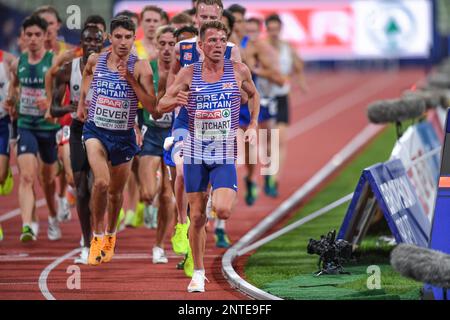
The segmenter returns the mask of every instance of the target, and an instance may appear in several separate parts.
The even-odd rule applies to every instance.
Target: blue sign
[[[338,235],[338,238],[344,239],[354,244],[359,242],[366,232],[371,221],[371,216],[378,207],[383,213],[389,227],[397,242],[409,243],[424,247],[428,245],[430,230],[430,224],[420,203],[414,188],[408,178],[404,167],[400,159],[395,159],[384,163],[380,163],[365,169],[362,174],[357,186],[352,200]]]

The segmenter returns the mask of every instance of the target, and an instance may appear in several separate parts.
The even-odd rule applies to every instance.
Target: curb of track
[[[256,287],[243,279],[235,270],[233,266],[233,261],[241,255],[238,253],[251,244],[273,227],[283,218],[292,211],[294,207],[314,190],[322,181],[328,177],[346,161],[351,157],[382,130],[384,126],[369,124],[348,143],[345,147],[332,157],[332,159],[300,188],[257,225],[253,228],[231,247],[226,251],[222,258],[222,273],[232,287],[253,299],[262,300],[282,300],[282,298],[275,296]]]

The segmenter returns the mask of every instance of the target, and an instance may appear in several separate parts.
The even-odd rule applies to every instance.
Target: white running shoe
[[[152,258],[153,264],[163,264],[168,263],[168,260],[163,249],[155,246],[154,248],[153,246],[153,256]]]
[[[49,217],[48,222],[48,231],[47,236],[48,234],[48,239],[53,241],[61,239],[62,235],[61,236],[61,231],[57,218],[55,218]]]
[[[205,280],[210,281],[206,278],[204,270],[194,270],[194,272],[191,280],[188,287],[188,292],[192,293],[193,292],[205,292]]]
[[[70,220],[71,218],[70,204],[69,203],[66,197],[65,196],[61,198],[59,197],[57,197],[58,207],[57,217],[59,222],[65,222]]]
[[[38,237],[39,231],[39,222],[32,222],[31,225],[30,225],[33,232],[36,238]]]
[[[89,249],[91,248],[87,247],[82,247],[82,249],[79,256],[78,257],[74,259],[74,263],[77,264],[82,264],[87,265],[88,263]]]

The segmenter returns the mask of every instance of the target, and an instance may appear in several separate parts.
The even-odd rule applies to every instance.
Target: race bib
[[[195,138],[202,141],[221,140],[225,140],[230,133],[231,125],[231,108],[221,108],[223,109],[207,110],[196,110],[195,115],[194,126],[194,130]]]
[[[128,130],[128,121],[130,113],[130,105],[131,105],[129,100],[113,99],[100,95],[99,95],[96,102],[94,114],[94,122],[97,127],[113,130]]]
[[[33,88],[23,87],[21,91],[20,104],[19,112],[21,115],[36,116],[44,116],[46,111],[47,110],[40,110],[37,106],[37,100],[45,97],[45,89],[41,89]]]

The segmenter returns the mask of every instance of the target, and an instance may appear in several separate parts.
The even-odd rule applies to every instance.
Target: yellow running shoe
[[[123,230],[125,227],[125,222],[124,224],[125,217],[125,213],[123,208],[120,209],[122,210],[120,210],[116,227],[116,229],[119,231]]]
[[[113,236],[109,235],[105,235],[103,245],[101,252],[102,258],[102,262],[110,262],[114,254],[115,245],[116,241],[116,235]]]
[[[133,218],[131,222],[131,226],[136,228],[140,227],[144,225],[144,214],[145,206],[144,202],[138,202],[136,206],[135,212]]]
[[[188,223],[182,224],[178,223],[175,227],[175,233],[171,239],[173,250],[177,255],[187,254],[189,245],[188,234],[188,233],[190,222],[188,217],[187,222]]]
[[[93,237],[90,244],[90,248],[88,260],[88,264],[92,266],[96,266],[100,264],[102,261],[102,255],[103,237]]]
[[[4,237],[3,232],[3,230],[0,224],[0,241],[2,241]]]
[[[6,196],[10,194],[12,192],[14,185],[14,181],[12,173],[11,168],[9,168],[7,177],[5,181],[1,186],[0,184],[0,195]]]
[[[194,272],[194,264],[191,247],[189,245],[188,250],[187,257],[185,261],[183,269],[184,269],[184,272],[187,277],[191,278]]]
[[[128,210],[126,211],[125,220],[125,226],[132,226],[132,222],[134,218],[134,211],[130,210]]]

